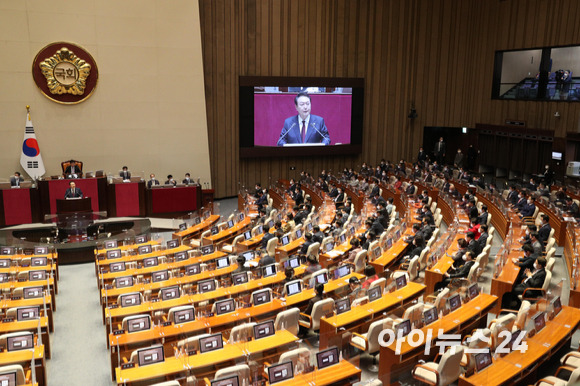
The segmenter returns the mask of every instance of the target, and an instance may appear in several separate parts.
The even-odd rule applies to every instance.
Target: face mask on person
[[[526,229],[525,232],[525,233],[528,237],[530,233],[528,229]]]
[[[540,265],[536,263],[534,263],[534,268],[535,270],[539,270],[540,269]]]
[[[467,256],[465,255],[462,256],[463,261],[467,261]]]
[[[530,200],[527,201],[529,206],[530,205],[532,204],[532,201]]]

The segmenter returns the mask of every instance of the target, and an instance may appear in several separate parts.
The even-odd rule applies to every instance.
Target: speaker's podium
[[[56,203],[57,214],[62,214],[83,213],[92,212],[92,204],[90,196],[85,198],[58,199],[57,198]]]

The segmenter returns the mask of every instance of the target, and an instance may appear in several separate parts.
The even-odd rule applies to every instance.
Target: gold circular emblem
[[[92,93],[96,87],[98,76],[98,72],[96,64],[91,55],[82,48],[71,43],[58,42],[50,44],[44,48],[37,54],[33,63],[33,77],[37,86],[46,97],[56,102],[66,104],[74,104],[79,103],[88,98]]]

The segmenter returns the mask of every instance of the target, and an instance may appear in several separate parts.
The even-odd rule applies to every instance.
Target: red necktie
[[[303,123],[302,128],[302,143],[305,143],[305,130],[306,132],[305,124],[305,120],[303,120],[302,123]]]

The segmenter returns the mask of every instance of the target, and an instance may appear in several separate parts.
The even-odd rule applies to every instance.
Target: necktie
[[[75,190],[73,187],[72,194],[73,198],[75,195]]]
[[[306,129],[305,124],[305,120],[303,120],[302,123],[302,143],[306,142],[305,141],[305,135]]]

